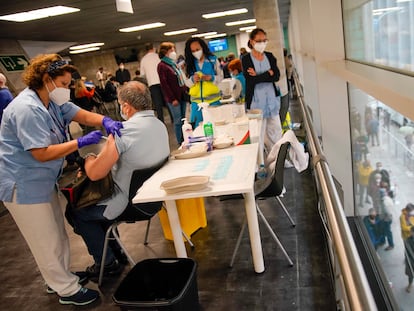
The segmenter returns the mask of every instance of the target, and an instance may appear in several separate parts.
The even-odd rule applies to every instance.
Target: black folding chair
[[[115,239],[128,259],[128,260],[132,267],[136,263],[126,249],[120,238],[118,231],[119,224],[127,223],[134,223],[140,221],[147,221],[147,225],[144,242],[144,246],[148,244],[148,237],[151,220],[152,217],[158,213],[162,206],[162,202],[154,202],[134,204],[132,202],[133,197],[135,196],[137,191],[143,184],[150,177],[163,166],[166,160],[161,163],[150,168],[134,170],[132,175],[130,184],[128,205],[122,214],[111,224],[106,233],[98,282],[100,286],[103,278],[105,262],[109,241]]]
[[[293,266],[293,263],[279,239],[267,220],[258,205],[258,199],[273,197],[278,201],[284,212],[287,216],[293,227],[296,225],[285,206],[279,197],[283,194],[284,186],[283,182],[284,180],[284,167],[288,149],[290,143],[286,142],[280,146],[279,152],[276,160],[274,172],[268,172],[268,176],[263,180],[257,180],[255,183],[255,190],[256,208],[259,216],[265,225],[274,240],[282,251],[288,261],[290,266]],[[247,223],[247,219],[245,218],[234,249],[230,265],[230,267],[233,267],[234,261],[240,245]]]

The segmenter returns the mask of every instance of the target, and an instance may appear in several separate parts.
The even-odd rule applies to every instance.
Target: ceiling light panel
[[[155,28],[167,26],[165,25],[167,24],[159,22],[155,22],[155,23],[146,24],[137,26],[135,26],[124,28],[119,29],[120,32],[133,32],[138,31]]]
[[[98,50],[101,48],[99,47],[92,47],[88,48],[75,50],[70,50],[69,53],[72,54],[77,54],[89,52]]]
[[[216,32],[207,32],[205,33],[200,33],[192,35],[192,37],[206,37],[204,36],[214,35],[218,33]]]
[[[257,26],[255,25],[253,26],[248,26],[239,28],[239,31],[247,31],[251,30],[250,31],[257,28]]]
[[[251,23],[255,23],[256,21],[256,19],[247,19],[245,20],[241,20],[232,22],[228,22],[224,24],[227,26],[233,26],[245,24]]]
[[[242,9],[237,9],[225,11],[217,12],[213,13],[203,14],[202,17],[207,19],[214,18],[222,17],[227,16],[241,14],[246,13],[249,11],[245,8],[240,8]]]
[[[203,37],[206,39],[210,39],[213,38],[224,37],[228,35],[225,33],[221,33],[219,34],[207,36]]]
[[[165,36],[170,36],[182,34],[194,32],[198,31],[198,29],[196,28],[189,28],[187,29],[179,30],[167,32],[164,33]]]
[[[79,50],[88,48],[93,47],[103,46],[105,44],[103,43],[90,43],[88,44],[84,44],[70,47],[69,49],[72,50]]]
[[[73,13],[80,11],[80,9],[71,7],[61,6],[55,6],[51,7],[39,9],[7,15],[0,16],[0,20],[12,21],[17,22],[24,22],[39,19],[55,16],[66,14]]]

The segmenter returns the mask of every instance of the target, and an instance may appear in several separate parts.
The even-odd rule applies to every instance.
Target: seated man
[[[131,176],[134,170],[147,168],[161,163],[168,157],[170,152],[169,148],[168,133],[164,124],[155,117],[149,90],[144,84],[136,81],[126,82],[119,91],[118,95],[120,106],[121,114],[125,120],[121,133],[121,137],[109,135],[107,141],[99,155],[89,154],[85,157],[84,167],[87,174],[91,180],[97,180],[105,176],[111,171],[115,185],[115,191],[112,197],[95,205],[81,209],[75,209],[68,211],[67,215],[69,222],[74,227],[74,231],[82,237],[85,242],[89,252],[93,257],[95,264],[87,268],[90,278],[98,277],[101,262],[106,230],[110,225],[124,210],[127,206]],[[109,247],[104,265],[106,275],[120,273],[123,267],[116,258],[117,254]]]

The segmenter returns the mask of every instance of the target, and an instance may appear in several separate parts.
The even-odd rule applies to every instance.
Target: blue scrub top
[[[275,91],[274,87],[273,82],[263,82],[255,85],[254,92],[252,100],[251,109],[261,109],[263,113],[263,118],[275,117],[279,115],[280,105],[280,98],[275,95]],[[264,57],[262,61],[257,60],[254,56],[252,58],[255,70],[257,74],[261,74],[267,71],[271,68],[268,58]]]
[[[68,125],[80,108],[69,102],[59,106],[52,102],[49,103],[49,108],[47,109],[33,90],[26,87],[12,102],[4,112],[0,130],[0,200],[11,203],[14,189],[16,187],[18,204],[33,204],[49,202],[61,170],[64,158],[43,162],[37,161],[29,151],[34,148],[43,148],[53,144],[65,142]]]

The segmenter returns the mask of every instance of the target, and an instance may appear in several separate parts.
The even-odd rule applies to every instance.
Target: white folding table
[[[230,148],[212,151],[201,157],[189,159],[180,159],[170,160],[157,172],[144,183],[133,199],[133,203],[141,203],[159,201],[165,201],[166,207],[174,242],[177,257],[187,257],[187,254],[184,242],[182,238],[182,232],[176,205],[175,200],[202,197],[216,196],[234,194],[243,194],[248,225],[254,268],[255,272],[260,273],[264,272],[264,264],[254,192],[254,179],[257,162],[258,143],[236,146]],[[162,182],[175,178],[189,176],[200,176],[198,175],[209,176],[210,180],[207,187],[198,191],[190,191],[168,194],[160,188]]]

